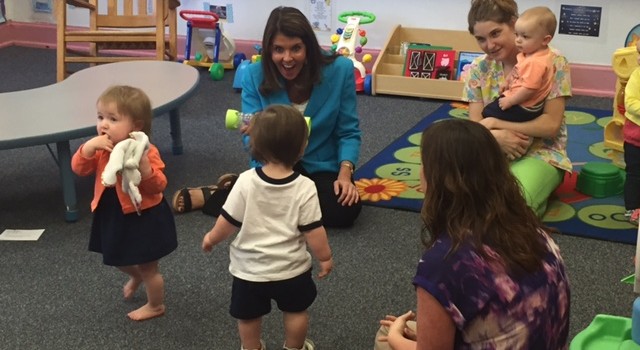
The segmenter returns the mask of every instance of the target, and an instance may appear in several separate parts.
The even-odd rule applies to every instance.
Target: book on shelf
[[[455,57],[456,51],[450,47],[444,46],[436,46],[425,44],[410,44],[407,50],[404,67],[403,76],[425,79],[453,79],[455,68]]]
[[[467,66],[471,64],[475,58],[479,56],[484,55],[484,53],[480,52],[460,51],[458,57],[456,73],[456,79],[461,81],[462,74]]]

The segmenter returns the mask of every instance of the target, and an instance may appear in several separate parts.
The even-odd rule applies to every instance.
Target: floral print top
[[[543,268],[537,272],[519,277],[515,277],[506,272],[502,258],[486,244],[483,248],[492,259],[484,259],[468,244],[461,245],[455,252],[447,256],[452,243],[448,237],[437,240],[433,247],[427,250],[420,261],[413,282],[416,286],[424,289],[436,298],[450,315],[456,327],[455,349],[544,349],[549,350],[566,349],[569,329],[570,291],[564,263],[559,253],[559,248],[546,233],[541,233],[541,237],[546,243],[548,251],[543,261]]]
[[[466,67],[462,74],[464,85],[462,100],[469,102],[482,102],[487,105],[499,96],[500,85],[504,83],[506,78],[502,63],[483,55],[474,59],[472,63]],[[532,157],[540,159],[558,168],[571,172],[572,166],[566,152],[567,142],[567,130],[564,118],[556,137],[547,139],[535,138],[525,157]],[[555,79],[547,99],[552,99],[558,97],[571,97],[571,86],[570,69],[567,59],[556,50],[552,48],[553,61],[556,72]]]

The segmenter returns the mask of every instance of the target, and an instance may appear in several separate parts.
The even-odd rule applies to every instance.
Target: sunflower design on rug
[[[577,189],[577,178],[585,165],[592,162],[612,164],[624,169],[622,153],[614,151],[603,143],[604,129],[611,122],[613,109],[604,110],[568,107],[565,114],[569,137],[567,147],[567,152],[572,162],[573,172],[570,176],[566,176],[563,183],[549,200],[547,212],[543,219],[546,224],[557,229],[562,233],[631,244],[636,244],[637,227],[632,226],[624,218],[624,205],[623,196],[619,194],[598,198],[579,193]],[[367,205],[419,212],[424,200],[424,194],[420,189],[420,174],[421,162],[420,153],[421,135],[424,129],[434,122],[449,118],[468,118],[468,105],[454,102],[445,104],[421,120],[368,161],[357,168],[353,176],[363,204]]]
[[[407,186],[404,182],[388,179],[373,178],[371,179],[360,179],[355,182],[360,198],[365,201],[376,202],[383,200],[387,201],[407,190]]]

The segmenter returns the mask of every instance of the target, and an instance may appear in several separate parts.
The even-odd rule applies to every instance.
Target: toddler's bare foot
[[[151,307],[148,303],[138,309],[131,312],[126,315],[131,319],[137,321],[142,321],[147,320],[164,315],[165,309],[164,304],[156,307]]]
[[[127,300],[131,299],[141,283],[142,283],[142,280],[134,278],[130,278],[128,282],[124,285],[123,290],[124,299]]]

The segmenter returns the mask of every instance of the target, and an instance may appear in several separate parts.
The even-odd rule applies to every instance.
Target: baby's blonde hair
[[[116,85],[108,88],[98,97],[98,102],[107,103],[115,103],[118,113],[130,117],[136,125],[140,125],[142,131],[150,137],[151,135],[151,123],[153,114],[149,97],[139,88],[123,85]]]
[[[542,6],[534,7],[525,10],[519,17],[524,20],[535,20],[535,24],[539,26],[545,30],[547,35],[554,36],[557,26],[557,20],[555,15],[548,7]]]

